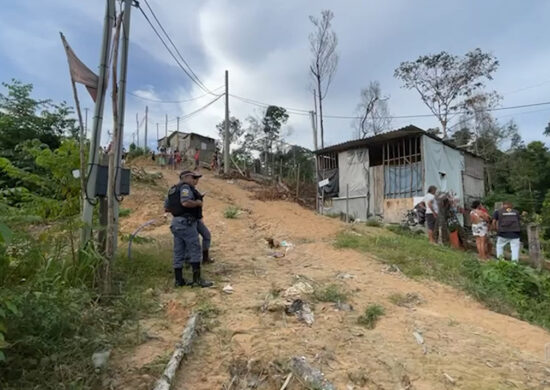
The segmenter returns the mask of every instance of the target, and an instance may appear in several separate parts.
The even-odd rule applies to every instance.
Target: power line
[[[206,93],[202,95],[195,97],[187,99],[181,100],[163,100],[155,99],[144,97],[134,93],[130,92],[127,93],[137,98],[142,100],[147,101],[158,103],[164,103],[171,104],[184,103],[193,101],[198,100],[206,96],[208,96],[212,94],[210,93]],[[212,90],[213,91],[219,90],[220,89],[224,87],[223,85]]]
[[[187,67],[190,72],[194,77],[196,82],[205,90],[210,93],[213,94],[205,85],[196,74],[176,46],[163,26],[153,10],[149,4],[147,0],[144,0],[145,3],[152,15],[174,49],[180,58]]]
[[[143,9],[139,5],[138,8],[148,23],[155,33],[166,49],[177,64],[192,81],[197,85],[205,92],[212,95],[212,91],[209,90],[194,78],[194,77],[181,63],[168,46]]]

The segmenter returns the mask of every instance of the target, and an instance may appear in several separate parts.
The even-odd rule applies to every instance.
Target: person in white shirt
[[[434,236],[434,232],[436,228],[437,224],[436,224],[438,213],[438,206],[435,194],[437,190],[437,187],[432,185],[428,189],[428,191],[425,196],[424,200],[426,207],[426,223],[429,241],[432,243],[436,243]]]

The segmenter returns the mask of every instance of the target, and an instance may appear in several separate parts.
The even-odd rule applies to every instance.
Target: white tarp
[[[437,186],[438,190],[452,193],[460,199],[460,204],[463,205],[464,198],[463,194],[462,173],[464,169],[464,157],[461,152],[443,144],[427,136],[423,136],[423,150],[422,155],[424,160],[425,174],[425,178],[424,183],[426,192],[429,186],[433,185]]]
[[[346,189],[349,184],[349,197],[367,195],[368,181],[369,156],[367,147],[362,149],[357,149],[340,152],[338,155],[339,171],[339,198],[346,198]]]

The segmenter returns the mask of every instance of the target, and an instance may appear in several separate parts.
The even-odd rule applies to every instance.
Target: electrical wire
[[[186,72],[187,75],[202,89],[206,92],[210,94],[214,95],[214,93],[206,87],[204,83],[200,79],[193,70],[189,64],[182,55],[165,29],[153,10],[149,4],[147,0],[144,0],[145,3],[150,12],[160,28],[182,61],[187,67],[190,73]]]
[[[211,95],[211,93],[206,93],[202,95],[187,99],[181,100],[163,100],[147,98],[131,92],[126,92],[130,95],[142,100],[147,101],[158,103],[176,104],[180,103],[184,103],[193,101],[198,100],[204,97]],[[223,85],[212,90],[213,91],[215,91],[220,89],[224,87]],[[215,95],[218,96],[220,95]]]
[[[181,70],[198,86],[206,93],[212,94],[212,92],[195,80],[193,76],[181,63],[168,46],[143,9],[140,5],[138,8],[141,12],[144,17],[159,39],[162,43],[168,52],[175,61]]]

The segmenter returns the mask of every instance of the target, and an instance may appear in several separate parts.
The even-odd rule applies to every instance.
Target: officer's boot
[[[201,278],[201,270],[200,263],[192,263],[193,271],[193,279],[192,286],[195,287],[195,286],[204,288],[213,286],[213,282],[205,280]]]
[[[202,262],[203,264],[207,264],[214,263],[214,259],[210,258],[209,255],[209,250],[203,250],[203,255]]]
[[[183,272],[182,268],[176,268],[174,269],[175,279],[175,287],[182,287],[186,285],[186,283],[183,277]]]

